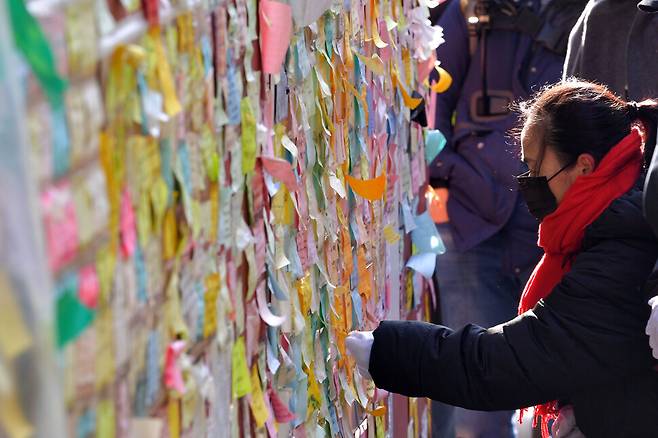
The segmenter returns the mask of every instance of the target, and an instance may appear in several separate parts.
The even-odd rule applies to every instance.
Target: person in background
[[[439,287],[440,322],[453,327],[472,322],[488,327],[510,319],[515,313],[521,290],[541,254],[536,244],[537,221],[529,215],[523,200],[518,196],[515,176],[524,169],[518,157],[518,147],[512,145],[506,135],[517,123],[517,116],[509,107],[517,100],[525,98],[542,85],[560,80],[569,32],[584,7],[586,0],[519,1],[487,0],[448,0],[437,23],[443,27],[446,41],[437,52],[437,58],[455,80],[448,91],[437,96],[435,125],[446,137],[448,144],[429,167],[432,185],[448,191],[446,222],[437,226],[448,251],[437,258],[436,281]],[[439,438],[509,438],[514,437],[513,412],[475,412],[433,402],[432,412],[433,436]]]
[[[483,410],[515,409],[535,405],[535,415],[540,415],[543,436],[548,437],[548,421],[556,417],[560,405],[572,405],[578,430],[563,422],[554,428],[555,436],[586,436],[590,438],[624,438],[657,436],[658,430],[658,373],[644,331],[649,312],[644,286],[658,256],[658,242],[642,213],[643,150],[654,150],[645,133],[657,130],[658,100],[626,102],[600,85],[570,79],[544,90],[530,104],[522,106],[525,119],[521,136],[523,157],[530,171],[518,177],[520,189],[531,213],[540,220],[539,243],[545,253],[525,287],[519,306],[519,317],[487,329],[470,323],[457,330],[423,322],[383,321],[374,332],[352,332],[347,339],[347,350],[355,357],[359,371],[373,379],[376,387],[409,396],[425,397],[468,408]],[[562,426],[571,428],[568,435]]]
[[[590,0],[571,33],[564,70],[564,77],[573,76],[605,84],[616,94],[626,99],[640,100],[658,96],[658,0],[644,0],[638,3],[634,1],[604,0]],[[658,236],[658,156],[654,154],[647,174],[644,196],[645,216]],[[658,271],[655,271],[647,285],[647,293],[655,296],[649,301],[652,311],[646,329],[646,334],[650,336],[650,343],[654,357],[658,358],[658,295]],[[571,430],[577,431],[576,420],[573,416],[573,410],[567,408],[561,412],[558,421],[564,432]],[[646,132],[649,137],[655,136],[656,132]],[[610,398],[615,399],[616,394],[610,394]],[[647,155],[651,157],[651,151],[647,151]]]
[[[590,0],[570,34],[563,77],[576,77],[606,85],[613,92],[623,98],[639,101],[643,99],[658,96],[658,13],[658,0],[645,0],[639,3],[633,0]]]

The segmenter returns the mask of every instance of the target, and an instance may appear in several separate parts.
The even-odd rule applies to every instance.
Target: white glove
[[[649,304],[652,309],[651,314],[648,321],[645,332],[649,337],[649,343],[651,347],[654,358],[658,359],[658,295],[649,300]]]
[[[370,354],[374,340],[373,331],[353,331],[346,338],[346,344],[347,352],[355,358],[358,370],[363,377],[372,380],[372,378],[369,372],[369,368]]]
[[[558,417],[552,427],[552,434],[553,438],[586,438],[577,426],[574,412],[572,406],[566,406],[561,408]]]

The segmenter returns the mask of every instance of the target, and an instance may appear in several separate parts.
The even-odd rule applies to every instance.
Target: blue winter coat
[[[457,251],[468,250],[495,234],[510,221],[518,196],[515,176],[522,172],[518,146],[513,143],[508,135],[510,129],[517,125],[517,115],[513,112],[496,120],[485,121],[474,119],[471,109],[475,94],[481,90],[480,46],[470,57],[468,30],[459,0],[450,1],[438,24],[443,27],[446,43],[439,47],[437,54],[442,66],[452,75],[454,82],[448,91],[437,96],[436,127],[448,138],[448,144],[430,166],[430,178],[448,183],[450,191],[448,211]],[[508,92],[512,101],[525,99],[544,84],[553,83],[560,79],[564,57],[538,46],[531,37],[514,31],[491,30],[488,37],[487,77],[489,91]],[[525,212],[519,217],[514,217],[514,229],[525,235],[521,240],[536,241],[536,221]],[[454,112],[456,124],[451,124]],[[533,1],[536,8],[539,2]]]

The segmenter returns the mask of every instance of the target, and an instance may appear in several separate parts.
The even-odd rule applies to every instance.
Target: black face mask
[[[519,186],[519,190],[526,203],[531,214],[541,222],[547,216],[557,209],[557,201],[550,188],[548,183],[566,169],[572,165],[568,164],[560,169],[559,171],[549,178],[545,176],[530,176],[530,171],[518,176],[517,179]]]

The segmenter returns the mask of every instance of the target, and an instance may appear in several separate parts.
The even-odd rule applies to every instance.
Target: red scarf
[[[531,309],[542,299],[547,297],[571,268],[573,257],[580,252],[585,230],[611,203],[629,190],[635,183],[639,176],[642,160],[642,139],[637,129],[633,129],[631,133],[610,150],[591,174],[578,177],[568,190],[555,212],[546,217],[539,226],[539,235],[538,244],[544,251],[544,255],[534,270],[522,294],[518,311],[521,314]],[[542,437],[548,437],[548,421],[557,416],[556,402],[552,402],[535,407],[534,427],[541,416]]]

